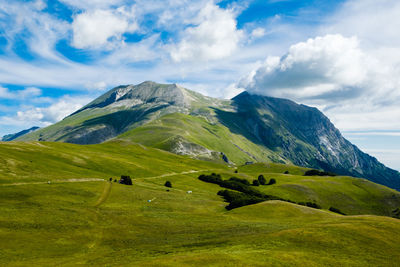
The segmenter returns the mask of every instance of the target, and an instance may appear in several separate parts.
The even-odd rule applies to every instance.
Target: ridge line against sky
[[[12,1],[0,0],[0,136],[35,126],[45,126],[58,121],[106,91],[121,84],[136,84],[146,80],[168,83],[178,83],[188,88],[213,97],[229,98],[244,90],[260,94],[288,98],[298,102],[319,107],[346,136],[364,149],[400,150],[400,104],[400,37],[397,32],[400,27],[400,2],[393,0],[348,0],[334,1],[312,0],[299,1],[289,0],[251,0],[241,1],[139,0],[135,1],[121,0],[53,0]],[[385,161],[392,167],[400,169],[400,153]],[[379,131],[395,132],[389,138],[379,139]]]

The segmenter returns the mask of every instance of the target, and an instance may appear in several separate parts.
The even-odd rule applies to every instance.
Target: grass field
[[[126,142],[118,142],[89,146],[81,146],[58,143],[11,143],[0,143],[0,266],[75,266],[80,265],[103,266],[323,266],[396,266],[400,260],[400,220],[380,215],[389,215],[391,209],[400,205],[398,192],[362,179],[346,177],[308,177],[302,176],[305,169],[294,166],[274,164],[257,164],[238,167],[238,173],[234,174],[234,168],[209,162],[198,161]],[[227,204],[216,194],[221,188],[216,185],[203,182],[197,179],[200,173],[220,172],[225,179],[233,175],[251,180],[262,174],[267,178],[276,178],[277,184],[257,188],[261,191],[299,201],[315,200],[324,208],[320,210],[280,201],[269,201],[228,211],[224,208]],[[133,187],[102,180],[123,175],[132,175]],[[365,214],[344,216],[326,210],[332,205],[349,214]],[[163,186],[166,180],[171,181],[173,187],[169,191]],[[288,169],[289,174],[283,174]]]

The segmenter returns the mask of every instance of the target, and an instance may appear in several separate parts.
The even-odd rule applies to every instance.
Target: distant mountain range
[[[23,136],[24,135],[32,132],[40,128],[35,126],[25,130],[23,130],[17,133],[11,134],[6,135],[2,137],[1,141],[12,141],[19,137]]]
[[[11,140],[28,141],[55,141],[79,144],[95,144],[115,140],[133,142],[201,159],[225,162],[231,164],[242,164],[254,162],[270,162],[291,163],[296,165],[326,170],[340,174],[366,178],[372,181],[400,190],[400,173],[386,167],[375,158],[364,153],[344,138],[324,114],[315,108],[297,104],[289,100],[249,94],[244,92],[230,100],[222,100],[204,96],[175,84],[160,84],[148,81],[137,85],[129,85],[116,87],[56,124],[35,131],[14,136]]]

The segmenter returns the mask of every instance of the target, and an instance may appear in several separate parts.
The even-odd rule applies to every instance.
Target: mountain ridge
[[[222,161],[237,164],[243,164],[247,162],[271,162],[291,163],[302,166],[322,169],[340,174],[367,178],[375,182],[400,190],[400,173],[386,167],[374,158],[363,152],[344,138],[325,115],[316,108],[298,104],[290,100],[256,95],[244,92],[229,100],[221,100],[204,96],[175,84],[163,84],[147,81],[137,85],[119,86],[109,91],[58,123],[16,139],[23,141],[37,140],[42,141],[57,141],[81,144],[94,144],[116,139],[122,139],[202,159]]]

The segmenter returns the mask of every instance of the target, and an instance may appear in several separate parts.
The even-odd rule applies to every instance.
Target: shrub
[[[220,184],[222,181],[222,179],[220,175],[218,173],[218,175],[214,173],[210,174],[212,175],[204,175],[204,174],[199,176],[198,178],[203,181],[206,182],[217,184]]]
[[[285,174],[289,174],[289,171],[286,170],[284,173]]]
[[[241,183],[246,185],[250,185],[249,181],[245,179],[241,179],[236,177],[232,177],[228,180],[231,181]]]
[[[263,198],[252,196],[247,195],[243,193],[236,192],[228,190],[222,190],[218,192],[218,195],[223,196],[225,201],[230,203],[229,204],[229,205],[225,207],[228,210],[252,204],[254,204],[265,201],[265,199]]]
[[[328,209],[332,212],[333,212],[343,215],[347,215],[345,214],[338,209],[334,208],[335,207],[331,207]]]
[[[304,173],[304,176],[335,176],[337,175],[331,172],[319,171],[320,170],[311,169],[313,170],[309,170]]]
[[[273,178],[272,177],[267,185],[271,185],[276,184],[276,180]]]
[[[316,203],[312,202],[298,202],[297,204],[305,206],[312,208],[319,209],[323,208],[322,207]]]
[[[170,181],[166,181],[164,185],[165,186],[171,188],[172,188],[172,185]]]
[[[120,184],[131,185],[132,185],[132,181],[130,177],[131,176],[126,176],[122,175],[120,180],[119,181]]]
[[[238,173],[238,172],[237,168],[234,172],[234,173]]]
[[[259,186],[260,184],[258,180],[253,180],[252,185],[255,186]]]
[[[263,175],[259,175],[258,178],[258,180],[261,185],[265,185],[266,184],[266,180]]]

